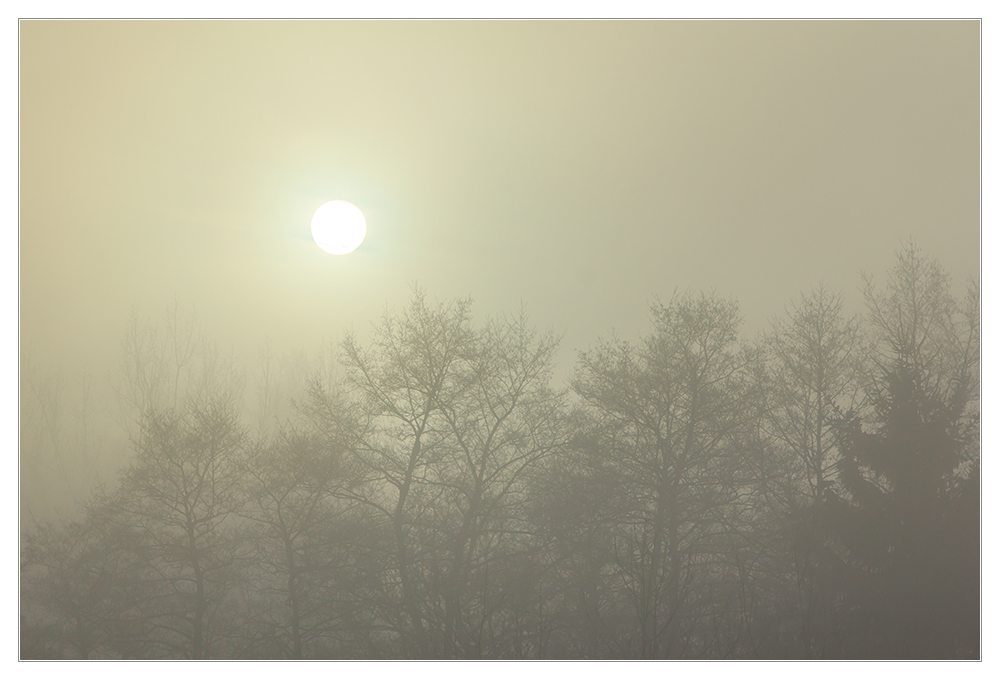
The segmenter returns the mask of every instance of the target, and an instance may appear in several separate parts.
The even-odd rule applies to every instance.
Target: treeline
[[[521,314],[474,325],[468,300],[433,304],[417,291],[405,312],[385,316],[367,340],[348,334],[341,347],[342,369],[314,374],[279,428],[249,425],[239,406],[244,382],[215,367],[202,380],[180,379],[194,356],[180,349],[152,400],[141,346],[128,352],[122,388],[134,454],[114,487],[96,491],[78,520],[36,524],[22,535],[21,657],[25,658],[254,659],[344,658],[541,659],[979,658],[979,283],[957,302],[942,268],[911,245],[902,249],[884,287],[863,281],[867,314],[846,315],[839,295],[823,286],[802,297],[764,338],[741,339],[737,303],[706,294],[688,293],[651,306],[652,329],[636,343],[608,339],[581,355],[569,391],[554,390],[549,379],[558,339],[535,331]]]

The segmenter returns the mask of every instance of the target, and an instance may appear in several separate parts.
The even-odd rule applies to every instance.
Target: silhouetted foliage
[[[687,654],[698,613],[699,577],[712,574],[709,564],[717,561],[717,535],[724,531],[724,508],[738,496],[740,461],[736,442],[741,426],[744,370],[750,360],[737,347],[739,317],[735,304],[710,297],[688,295],[652,309],[656,329],[636,349],[625,343],[607,343],[584,355],[573,387],[595,411],[600,423],[598,445],[611,460],[608,470],[620,510],[611,520],[612,568],[620,580],[622,605],[631,608],[639,638],[621,642],[647,659]]]
[[[144,634],[144,646],[159,656],[199,659],[209,658],[213,646],[220,639],[222,622],[228,614],[224,604],[236,586],[245,563],[253,557],[253,549],[245,540],[236,514],[245,506],[240,459],[245,453],[245,435],[230,404],[223,402],[197,404],[184,414],[170,411],[148,414],[136,444],[136,458],[123,474],[119,489],[104,500],[99,512],[115,533],[113,548],[122,552],[129,578],[130,607],[124,614],[126,624],[136,633]]]
[[[841,456],[837,475],[844,494],[828,493],[809,515],[823,546],[824,578],[831,579],[840,597],[835,615],[841,641],[840,654],[853,658],[973,658],[978,656],[978,549],[978,517],[968,509],[978,506],[978,465],[967,477],[960,473],[966,449],[977,436],[974,425],[961,420],[965,404],[961,389],[947,402],[927,387],[926,378],[909,365],[901,363],[882,378],[873,396],[876,430],[867,432],[858,416],[848,412],[837,425],[836,434]]]
[[[741,339],[737,302],[691,292],[651,306],[651,331],[634,343],[612,339],[582,353],[568,394],[549,384],[557,338],[531,329],[524,314],[473,324],[469,300],[431,303],[419,289],[404,311],[386,314],[366,342],[349,333],[342,344],[342,377],[326,368],[306,379],[299,364],[279,375],[277,359],[264,351],[255,412],[242,411],[243,370],[222,360],[173,306],[165,334],[132,315],[115,384],[132,452],[114,487],[97,489],[74,520],[29,523],[22,534],[21,658],[310,659],[355,658],[544,659],[976,658],[979,654],[979,289],[974,281],[962,306],[953,301],[945,271],[910,244],[902,249],[883,289],[866,279],[867,318],[845,315],[839,295],[821,286],[795,304],[755,343]],[[37,382],[30,417],[31,475],[82,445],[92,455],[98,438],[67,436],[62,387]],[[287,406],[278,397],[303,386]]]
[[[823,616],[830,627],[821,654],[857,658],[974,658],[978,656],[979,617],[978,520],[979,456],[978,402],[972,396],[978,384],[978,323],[957,324],[954,318],[957,308],[948,290],[948,277],[935,261],[922,257],[912,244],[901,250],[884,292],[875,291],[869,278],[866,295],[881,354],[876,357],[877,377],[867,389],[868,407],[842,412],[833,429],[839,455],[836,488],[827,488],[815,506],[805,511],[802,544],[811,547],[812,562],[809,577],[826,591]],[[977,287],[970,292],[970,306],[978,304]],[[978,317],[967,312],[966,322]]]

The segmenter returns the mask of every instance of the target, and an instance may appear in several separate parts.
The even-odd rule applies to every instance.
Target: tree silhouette
[[[547,387],[556,340],[549,335],[537,336],[522,316],[492,321],[477,329],[472,326],[468,300],[432,306],[418,290],[409,308],[399,315],[386,315],[367,348],[350,335],[343,343],[347,381],[369,424],[355,446],[368,476],[368,493],[355,495],[392,528],[392,591],[385,607],[387,620],[394,620],[407,655],[450,658],[489,655],[503,593],[499,591],[495,566],[490,579],[490,567],[517,549],[522,519],[518,514],[530,470],[562,441],[561,396]]]
[[[111,549],[104,525],[89,516],[82,521],[58,525],[50,523],[38,524],[25,534],[22,555],[22,577],[25,591],[22,603],[22,616],[30,611],[30,618],[36,622],[32,637],[42,642],[35,654],[59,658],[68,651],[71,658],[86,659],[100,655],[99,650],[113,634],[111,624],[115,617],[115,592],[120,571],[117,561],[118,553]]]
[[[611,471],[616,492],[628,498],[615,520],[614,554],[625,595],[633,610],[639,639],[636,645],[643,659],[680,654],[693,600],[692,589],[697,577],[710,575],[701,565],[710,550],[711,536],[719,530],[723,506],[735,499],[739,465],[734,444],[740,428],[742,382],[748,358],[739,351],[737,331],[740,321],[735,303],[704,295],[685,295],[666,304],[652,307],[656,329],[635,349],[626,343],[606,343],[584,355],[573,387],[603,420],[602,446],[614,462]]]
[[[160,649],[162,655],[196,659],[209,658],[214,634],[226,596],[233,588],[243,562],[249,559],[251,547],[242,538],[237,513],[245,503],[240,458],[245,453],[245,435],[231,403],[224,400],[193,405],[187,412],[151,412],[143,422],[140,438],[135,442],[136,458],[122,475],[120,487],[98,505],[103,521],[113,526],[117,548],[126,554],[135,603],[128,615],[133,626],[146,632],[147,649]]]
[[[300,361],[281,369],[265,351],[256,412],[242,412],[243,372],[220,355],[173,306],[164,332],[132,315],[115,386],[133,449],[113,488],[98,488],[72,521],[40,523],[28,511],[21,552],[21,655],[26,658],[866,658],[976,658],[979,654],[979,290],[973,281],[963,305],[955,304],[944,269],[910,244],[902,249],[883,289],[866,279],[867,317],[845,315],[839,296],[821,286],[790,308],[787,318],[753,343],[741,339],[737,302],[691,292],[651,306],[651,331],[633,343],[613,339],[581,354],[569,395],[549,385],[557,338],[532,329],[523,312],[474,325],[469,300],[431,304],[419,289],[400,313],[387,312],[366,342],[349,333],[342,344],[341,373],[324,366],[307,380]],[[23,419],[26,489],[39,490],[46,466],[63,471],[63,490],[97,450],[89,408],[77,411],[67,382],[45,379],[26,362],[28,404]]]
[[[300,659],[310,656],[329,655],[332,641],[355,621],[350,620],[354,608],[349,605],[361,599],[364,583],[349,580],[356,575],[349,565],[362,563],[354,547],[364,540],[376,542],[370,533],[360,537],[359,504],[349,502],[359,478],[356,461],[347,453],[344,440],[289,431],[280,432],[272,441],[259,444],[247,461],[244,479],[248,486],[248,515],[256,522],[259,536],[254,588],[260,602],[255,618],[267,620],[271,639],[264,641],[270,655]]]
[[[928,385],[928,377],[903,361],[883,376],[870,395],[874,405],[874,431],[867,431],[859,415],[849,411],[837,424],[836,437],[841,456],[837,471],[843,494],[828,493],[811,514],[818,540],[823,543],[826,577],[832,579],[844,598],[836,615],[841,634],[843,655],[859,658],[950,658],[971,656],[978,652],[978,583],[977,552],[969,547],[978,544],[978,466],[963,471],[963,463],[978,435],[976,423],[962,420],[967,395],[960,386],[945,399]]]

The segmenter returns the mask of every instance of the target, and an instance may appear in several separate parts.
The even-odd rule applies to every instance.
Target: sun
[[[321,249],[331,254],[342,255],[350,253],[360,246],[366,235],[367,230],[365,217],[359,208],[347,201],[335,200],[323,204],[316,211],[311,222],[311,229],[314,240]]]

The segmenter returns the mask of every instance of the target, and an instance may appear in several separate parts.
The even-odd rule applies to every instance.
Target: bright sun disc
[[[325,203],[316,210],[311,222],[311,230],[315,241],[322,250],[335,255],[347,254],[358,248],[366,236],[366,220],[360,209],[346,201],[336,200]]]

